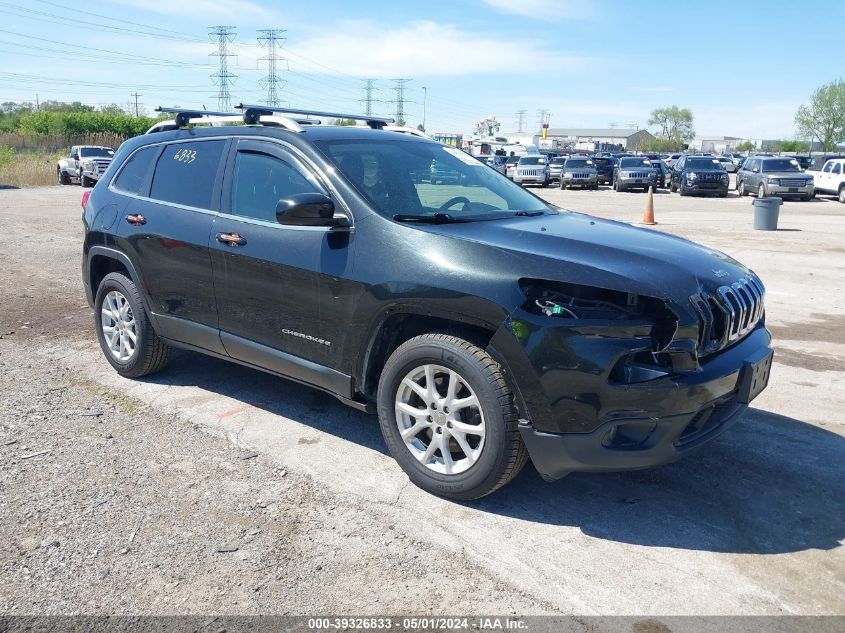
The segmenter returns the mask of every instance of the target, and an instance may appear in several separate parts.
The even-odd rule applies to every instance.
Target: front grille
[[[635,172],[629,172],[629,178],[644,179],[649,178],[653,176],[653,172],[647,171],[639,171]]]
[[[722,178],[721,179],[721,174],[717,173],[716,174],[710,173],[701,173],[699,176],[699,180],[707,182],[721,182]]]
[[[99,176],[105,173],[111,163],[111,159],[96,159],[93,161],[95,168],[95,173]]]
[[[536,169],[528,169],[522,168],[518,170],[519,176],[539,176],[544,174],[544,170]]]
[[[792,187],[802,187],[807,186],[807,182],[805,179],[785,178],[781,178],[780,181],[781,186]]]
[[[764,315],[764,303],[765,289],[762,283],[755,275],[751,274],[732,284],[719,287],[715,293],[695,295],[691,300],[697,311],[701,320],[699,343],[699,355],[704,356],[719,351],[741,339],[755,328]]]

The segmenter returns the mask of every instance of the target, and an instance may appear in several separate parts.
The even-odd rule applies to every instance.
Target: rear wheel
[[[527,453],[518,430],[518,417],[513,396],[498,365],[483,349],[460,337],[443,333],[430,333],[413,338],[400,346],[389,358],[382,372],[378,390],[378,409],[380,426],[390,453],[415,484],[433,494],[453,499],[468,500],[480,498],[502,487],[517,475],[527,461]]]
[[[135,378],[154,373],[164,368],[168,361],[170,349],[155,333],[144,309],[140,293],[132,280],[122,273],[111,273],[104,278],[98,288],[95,301],[95,322],[98,339],[102,350],[108,361],[119,374],[125,377]]]
[[[845,204],[845,184],[841,185],[840,186],[838,192],[838,198],[839,202]]]

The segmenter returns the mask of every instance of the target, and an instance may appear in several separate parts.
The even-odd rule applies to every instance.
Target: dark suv
[[[164,369],[171,347],[198,351],[311,385],[358,409],[377,414],[388,449],[413,482],[434,494],[472,500],[494,491],[514,477],[529,458],[548,481],[575,471],[638,469],[675,460],[725,431],[767,383],[773,350],[764,323],[764,286],[753,272],[726,255],[670,235],[555,208],[459,150],[384,127],[385,121],[369,119],[370,127],[305,125],[247,106],[243,125],[189,127],[202,117],[179,116],[190,126],[133,138],[121,146],[104,178],[84,198],[82,275],[100,346],[108,362],[124,377],[139,377]],[[436,183],[415,178],[434,162],[460,175],[454,183]]]
[[[699,156],[683,156],[674,163],[670,175],[670,183],[669,187],[671,192],[679,192],[681,196],[696,194],[706,194],[727,197],[729,186],[729,176],[718,158]]]

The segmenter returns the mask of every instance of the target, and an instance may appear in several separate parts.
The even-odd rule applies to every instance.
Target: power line
[[[542,129],[544,125],[548,123],[550,118],[550,112],[546,109],[537,109],[538,122],[539,121],[538,129]]]
[[[277,57],[277,47],[281,48],[286,38],[282,36],[286,31],[283,29],[265,29],[257,31],[262,35],[257,39],[263,48],[267,48],[267,55],[258,59],[258,61],[266,61],[268,65],[268,74],[263,78],[259,80],[259,84],[267,90],[266,104],[270,106],[280,106],[280,101],[278,94],[278,89],[283,88],[286,82],[278,78],[277,71],[277,66],[278,62],[285,62],[287,58]]]
[[[218,110],[225,112],[230,110],[230,88],[237,76],[229,72],[228,67],[229,57],[235,57],[234,53],[229,53],[228,46],[234,39],[236,27],[232,26],[215,26],[209,28],[209,35],[212,42],[216,44],[216,51],[208,56],[219,58],[219,65],[217,74],[211,75],[212,81],[218,85]]]
[[[141,95],[137,91],[133,93],[132,92],[130,96],[134,97],[135,105],[135,118],[139,117],[139,105],[138,100]]]
[[[516,112],[518,119],[518,133],[524,133],[524,126],[527,113],[527,110],[520,110]]]
[[[392,102],[396,107],[395,113],[396,117],[396,121],[398,125],[403,125],[404,119],[404,105],[409,102],[405,97],[406,84],[413,80],[406,78],[399,78],[391,80],[394,82],[394,88],[395,98]]]

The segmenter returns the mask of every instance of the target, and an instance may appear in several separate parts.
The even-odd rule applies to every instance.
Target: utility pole
[[[396,106],[396,121],[397,125],[404,125],[404,104],[410,102],[404,97],[406,84],[411,81],[411,79],[405,78],[400,78],[396,79],[393,79],[394,85],[395,98],[393,102]]]
[[[520,110],[516,112],[518,119],[518,133],[524,133],[524,126],[527,113],[527,110]]]
[[[236,26],[215,26],[209,28],[209,36],[212,43],[216,44],[216,50],[208,56],[219,58],[218,73],[210,75],[212,80],[218,87],[218,110],[225,112],[230,110],[230,88],[237,76],[228,71],[228,59],[236,54],[228,52],[228,44],[234,40]]]
[[[283,29],[265,29],[257,31],[259,32],[258,42],[262,47],[267,49],[267,55],[258,59],[268,63],[268,74],[263,78],[259,80],[259,84],[267,90],[266,104],[270,106],[280,106],[280,100],[278,94],[278,89],[284,87],[285,81],[278,78],[277,73],[277,63],[286,61],[286,59],[277,56],[277,47],[281,48],[286,38],[282,35],[287,31]]]
[[[139,116],[139,105],[138,100],[140,96],[144,96],[136,92],[130,94],[130,96],[134,97],[135,105],[135,117],[138,118]]]
[[[365,114],[369,116],[373,115],[373,110],[372,105],[375,100],[373,97],[373,92],[379,91],[374,86],[376,80],[372,78],[363,79],[364,84],[363,89],[364,98],[361,100],[365,106]]]
[[[422,86],[423,93],[423,112],[422,123],[423,131],[425,131],[426,125],[426,110],[427,94],[428,86]]]

